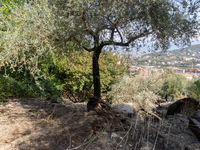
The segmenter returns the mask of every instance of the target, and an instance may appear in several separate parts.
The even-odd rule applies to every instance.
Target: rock
[[[200,141],[200,122],[193,118],[190,118],[189,121],[189,128],[196,136],[199,141]]]
[[[160,114],[159,115],[159,116],[164,117],[166,117],[167,113],[167,109],[159,109],[161,110],[156,110],[156,113]]]
[[[167,111],[167,115],[172,115],[180,113],[183,114],[191,116],[193,116],[195,111],[197,111],[199,105],[199,101],[198,103],[195,99],[189,98],[186,98],[179,100],[175,102],[169,106]]]
[[[196,114],[192,117],[198,120],[200,123],[200,110],[199,109],[194,113]]]
[[[196,143],[192,144],[186,147],[185,150],[200,150],[200,143]]]
[[[124,114],[129,117],[131,118],[133,115],[133,118],[137,118],[137,114],[138,115],[132,103],[121,103],[117,104],[112,104],[111,107],[113,111],[120,114]]]
[[[153,144],[149,142],[142,142],[142,148],[141,146],[140,150],[149,150],[153,149]]]
[[[197,110],[195,116],[196,118],[200,118],[200,110]]]
[[[114,132],[111,133],[111,138],[117,138],[119,136]]]

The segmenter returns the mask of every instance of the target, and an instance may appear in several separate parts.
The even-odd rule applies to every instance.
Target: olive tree
[[[188,97],[194,98],[199,101],[200,99],[200,79],[199,79],[195,81],[190,81],[187,85],[187,91]]]
[[[165,77],[163,85],[159,93],[160,95],[166,99],[166,102],[170,96],[172,98],[174,97],[178,97],[183,94],[185,94],[186,90],[187,78],[184,76],[180,74],[170,74]]]
[[[199,9],[199,0],[117,0],[79,0],[75,1],[71,0],[42,0],[37,2],[36,0],[23,11],[20,15],[24,16],[23,26],[30,29],[26,34],[24,37],[32,39],[31,43],[22,44],[22,48],[34,47],[31,52],[36,55],[33,56],[35,59],[45,54],[45,50],[50,50],[54,47],[61,46],[64,50],[68,43],[69,42],[76,42],[81,47],[90,52],[93,52],[93,72],[94,94],[97,98],[95,103],[97,103],[101,96],[99,68],[99,56],[103,48],[110,45],[121,46],[127,48],[134,48],[138,50],[147,43],[152,43],[148,50],[161,50],[165,51],[169,48],[171,43],[173,43],[179,46],[185,46],[190,44],[190,41],[198,36],[199,28],[198,15],[197,13]],[[31,56],[30,62],[34,62]],[[18,32],[22,36],[22,32]],[[21,22],[18,23],[22,26]],[[35,13],[31,13],[32,10]],[[31,16],[27,16],[28,13]]]
[[[76,1],[68,0],[60,0],[52,2],[56,7],[57,22],[60,28],[55,34],[57,35],[59,41],[65,40],[66,42],[71,40],[75,41],[87,51],[93,52],[93,72],[94,92],[94,96],[101,97],[100,79],[99,70],[99,63],[98,65],[99,56],[103,48],[110,45],[126,47],[132,47],[138,50],[146,43],[151,42],[152,46],[148,48],[151,50],[161,50],[165,51],[169,48],[171,43],[180,46],[185,46],[190,44],[190,40],[198,36],[199,24],[197,14],[199,7],[199,0],[189,0],[191,1],[181,0],[178,1],[174,0],[107,0],[103,1],[99,0],[80,0]]]

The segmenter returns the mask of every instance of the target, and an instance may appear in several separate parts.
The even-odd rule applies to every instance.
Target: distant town
[[[166,69],[167,69],[177,74],[181,74],[187,78],[187,80],[195,80],[200,78],[200,45],[194,45],[188,48],[173,50],[165,52],[161,52],[151,53],[139,56],[129,58],[130,62],[129,74],[133,75],[138,73],[142,73],[145,76],[151,74],[157,74],[161,73]]]

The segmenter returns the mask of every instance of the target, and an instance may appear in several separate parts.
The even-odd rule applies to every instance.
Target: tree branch
[[[134,37],[130,38],[128,42],[125,43],[121,42],[107,41],[103,42],[103,46],[109,45],[124,46],[129,46],[130,43],[137,39],[148,35],[153,33],[156,29],[153,30],[149,31],[148,31],[140,34]]]
[[[111,31],[111,34],[110,41],[113,41],[114,36],[114,32],[115,28],[114,27]]]
[[[85,12],[83,12],[82,17],[82,19],[84,23],[85,27],[85,31],[86,31],[91,35],[92,35],[95,41],[96,41],[97,37],[96,35],[91,28],[92,27],[90,27],[85,15]]]
[[[90,49],[84,46],[82,46],[86,51],[90,52],[94,51],[94,48],[90,48]],[[77,43],[81,43],[79,40],[74,37],[73,38]]]
[[[127,43],[128,45],[135,40],[142,37],[152,34],[156,29],[148,31],[147,31],[136,36],[129,39],[129,41]]]
[[[90,49],[89,49],[84,46],[83,47],[86,51],[90,52],[94,51],[94,48]]]
[[[110,17],[105,18],[114,26],[114,29],[115,27],[121,39],[121,43],[123,43],[123,38],[116,25],[116,24],[113,23],[109,18]],[[113,41],[114,31],[112,29],[111,39],[109,40]]]

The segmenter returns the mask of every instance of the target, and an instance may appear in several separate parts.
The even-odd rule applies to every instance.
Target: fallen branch
[[[60,128],[64,126],[66,124],[67,124],[67,122],[76,114],[78,113],[75,113],[71,115],[67,120],[66,122],[65,120],[65,123],[64,123],[59,126]]]
[[[71,149],[66,149],[69,150],[75,150],[79,149],[83,146],[87,144],[88,144],[85,148],[84,150],[86,150],[91,143],[98,137],[102,134],[103,128],[102,130],[98,132],[99,133],[95,135],[94,138],[90,139],[89,141],[85,142],[82,144],[76,147]]]
[[[157,115],[151,112],[146,111],[147,113],[155,117],[160,120],[162,120],[162,118],[161,118]]]
[[[160,120],[162,120],[162,118],[161,118],[157,115],[144,109],[140,109],[155,117]]]

